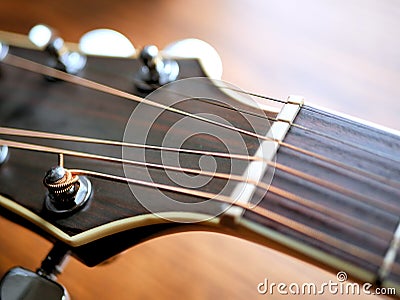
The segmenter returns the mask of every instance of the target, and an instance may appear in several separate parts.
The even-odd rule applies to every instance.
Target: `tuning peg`
[[[207,75],[209,77],[213,79],[221,79],[223,68],[221,59],[217,51],[209,44],[201,40],[193,38],[188,38],[190,39],[185,39],[174,42],[166,46],[162,51],[162,55],[166,57],[179,58],[197,58],[202,66],[203,69]]]
[[[49,53],[51,57],[50,66],[55,68],[66,72],[71,74],[75,74],[82,70],[86,63],[86,57],[79,53],[74,51],[70,51],[66,46],[63,39],[59,37],[56,31],[50,27],[44,24],[40,24],[35,26],[30,30],[29,34],[29,38],[33,44]]]
[[[95,29],[84,34],[81,38],[79,44],[80,51],[84,53],[92,55],[96,55],[118,57],[130,57],[135,55],[136,51],[133,45],[126,36],[114,30],[108,29]]]
[[[87,177],[75,175],[60,165],[50,169],[46,174],[43,180],[43,184],[48,190],[45,200],[45,206],[48,212],[56,214],[70,214],[82,208],[87,203],[91,196],[92,192],[92,187],[91,183]]]
[[[9,151],[8,152],[8,147],[5,145],[0,145],[0,165],[4,163],[7,160]]]
[[[136,75],[135,81],[136,85],[139,90],[150,91],[155,89],[163,85],[176,80],[179,74],[179,67],[178,63],[174,60],[170,59],[166,59],[161,56],[157,47],[153,45],[147,45],[141,50],[139,57],[141,61],[142,66]]]
[[[5,58],[8,53],[9,48],[8,45],[1,42],[0,43],[0,61],[1,61]]]

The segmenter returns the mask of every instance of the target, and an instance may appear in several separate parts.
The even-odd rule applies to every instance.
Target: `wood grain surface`
[[[400,27],[400,5],[395,1],[316,1],[241,1],[237,0],[199,1],[192,0],[118,1],[41,1],[3,0],[0,4],[0,29],[27,34],[30,27],[40,22],[57,27],[67,41],[77,42],[83,33],[95,28],[107,27],[119,30],[130,38],[136,47],[151,43],[161,48],[172,41],[188,37],[200,38],[212,44],[220,52],[224,65],[224,79],[245,89],[271,96],[283,98],[290,94],[302,94],[311,102],[398,129],[400,87],[398,83],[400,64],[398,52]],[[257,294],[257,284],[266,278],[275,282],[325,282],[336,277],[270,250],[241,240],[215,234],[187,233],[160,238],[135,247],[110,264],[90,269],[72,259],[59,280],[66,286],[74,299],[283,299],[289,296]],[[0,218],[0,274],[16,264],[35,269],[51,247],[47,241],[5,220]],[[317,299],[331,299],[332,295],[319,295]]]

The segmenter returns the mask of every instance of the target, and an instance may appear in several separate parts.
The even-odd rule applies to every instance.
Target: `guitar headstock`
[[[232,195],[250,194],[246,183],[248,179],[254,184],[263,174],[266,164],[257,158],[249,179],[242,177],[262,142],[259,138],[267,135],[270,128],[268,120],[277,116],[277,109],[266,110],[241,90],[206,75],[221,76],[221,63],[214,49],[203,41],[190,39],[171,44],[159,52],[155,46],[144,47],[140,52],[121,34],[108,30],[99,30],[83,35],[79,46],[65,43],[53,29],[40,24],[31,30],[30,39],[5,33],[2,42],[11,45],[3,57],[0,96],[1,144],[8,145],[8,160],[4,161],[0,169],[0,201],[3,215],[13,218],[52,240],[58,241],[74,249],[73,253],[87,264],[94,265],[144,238],[171,227],[178,227],[187,223],[204,223],[209,230],[221,221],[217,216],[230,209]],[[100,243],[110,244],[111,238],[115,247],[105,247],[95,255],[90,251],[82,251]],[[109,43],[115,52],[103,52]],[[131,235],[129,242],[120,236]],[[269,144],[276,150],[276,143]]]

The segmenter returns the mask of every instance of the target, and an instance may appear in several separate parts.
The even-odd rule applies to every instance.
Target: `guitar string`
[[[115,181],[155,188],[178,193],[185,194],[223,203],[236,206],[255,213],[259,215],[274,221],[277,223],[327,244],[331,245],[338,249],[346,252],[356,257],[361,257],[369,262],[373,262],[378,265],[381,263],[381,258],[369,251],[329,235],[302,223],[297,222],[278,214],[261,207],[252,207],[251,204],[237,203],[230,197],[218,194],[168,185],[140,180],[112,175],[93,171],[74,169],[69,169],[70,172],[77,175],[83,175],[100,178],[106,180]],[[39,146],[37,149],[33,148],[29,148],[25,150],[37,151],[42,151]],[[9,147],[18,147],[18,145],[12,145]],[[67,155],[72,154],[66,152]]]
[[[294,123],[286,120],[283,120],[255,113],[238,108],[235,108],[221,103],[214,99],[202,97],[203,98],[196,97],[192,97],[194,99],[217,106],[234,111],[236,111],[253,116],[266,120],[276,122],[286,122],[291,126],[299,129],[340,143],[351,147],[386,159],[400,164],[400,160],[387,154],[377,150],[372,150],[357,144],[326,134],[299,124]],[[191,97],[190,95],[185,95],[181,93],[174,91],[169,91],[169,93],[173,93],[178,94],[185,97]],[[375,180],[383,180],[378,175]],[[242,91],[246,94],[252,95],[252,93]],[[241,91],[234,89],[230,89],[239,92]],[[362,172],[364,170],[358,169]]]
[[[105,85],[83,78],[60,71],[22,58],[11,54],[8,54],[2,62],[7,64],[27,70],[63,80],[75,84],[86,87],[91,89],[109,94],[155,107],[178,114],[234,131],[263,140],[275,142],[282,146],[305,155],[310,156],[341,168],[347,169],[352,172],[356,172],[360,175],[375,180],[374,176],[370,172],[364,171],[360,172],[359,168],[352,167],[321,155],[295,146],[273,138],[268,137],[239,128],[225,124],[197,115],[158,103]],[[388,185],[392,185],[394,181],[387,178],[383,182]]]
[[[182,113],[180,112],[178,111],[178,113]],[[357,252],[359,252],[358,249]],[[237,128],[236,130],[238,130]],[[330,238],[332,238],[331,236]],[[50,74],[50,76],[51,76],[51,75]],[[165,108],[164,107],[164,109],[165,109]],[[185,115],[186,115],[186,114],[185,113]],[[257,208],[257,207],[256,206],[256,208]],[[279,216],[279,215],[278,214],[278,216]],[[281,216],[280,215],[280,217],[281,217]]]
[[[271,140],[280,144],[280,145],[310,156],[332,163],[330,159],[312,152],[299,148],[289,144],[254,133],[238,128],[227,125],[211,120],[180,110],[170,107],[145,99],[138,97],[122,91],[93,82],[89,80],[71,75],[21,58],[9,54],[4,61],[7,63],[22,68],[35,72],[51,76],[80,85],[100,91],[119,96],[132,100],[142,102],[149,105],[160,108],[197,119],[206,122],[233,130],[265,140]],[[349,192],[352,196],[356,193]],[[360,198],[365,198],[362,194]],[[56,73],[59,76],[55,76]],[[335,163],[339,162],[333,161]]]
[[[76,142],[92,143],[99,144],[146,149],[164,151],[179,152],[193,154],[205,155],[219,157],[252,161],[262,161],[265,160],[261,157],[227,153],[211,151],[197,150],[188,149],[182,148],[164,147],[151,145],[144,145],[140,144],[116,141],[83,137],[68,135],[58,134],[46,132],[27,130],[13,128],[3,127],[0,126],[0,134],[8,135],[21,136],[33,138],[38,138],[62,140]],[[386,183],[387,179],[383,177],[376,175],[376,180],[382,183]],[[392,185],[398,184],[397,182],[393,182]],[[398,192],[397,188],[395,191]]]
[[[232,107],[221,103],[215,99],[203,97],[198,97],[186,94],[180,93],[174,90],[168,90],[167,93],[177,95],[194,100],[196,100],[227,109],[240,112],[266,120],[276,122],[283,122],[287,123],[291,126],[299,129],[340,143],[376,156],[390,160],[396,163],[400,163],[400,160],[386,154],[377,150],[372,150],[357,144],[352,143],[343,139],[340,139],[335,137],[286,120],[282,120],[270,117],[263,114],[262,115],[241,109]],[[342,169],[349,171],[374,180],[381,183],[387,187],[393,188],[397,191],[400,186],[400,182],[364,170],[350,165],[346,165],[334,160],[320,156],[319,159],[339,167]],[[219,86],[212,83],[214,82],[205,82],[205,84],[222,89],[228,89],[240,93],[277,102],[286,104],[286,101],[257,94],[237,89],[227,86]],[[291,150],[299,152],[296,148]],[[289,144],[280,144],[284,146]],[[154,88],[158,88],[155,85]]]
[[[258,206],[252,207],[248,204],[236,202],[236,204],[231,198],[226,196],[199,191],[194,191],[197,195],[195,196],[207,199],[239,207],[273,221],[279,224],[317,240],[334,247],[339,250],[346,252],[351,255],[365,260],[370,263],[373,263],[379,266],[382,262],[382,258],[368,250],[339,239],[309,226],[293,220],[269,210]],[[100,178],[108,180],[117,181],[161,189],[169,191],[192,195],[193,190],[188,190],[184,188],[142,181],[108,174],[85,170],[71,169],[70,171],[78,175],[83,175]],[[395,268],[399,268],[398,263],[396,263]]]
[[[313,183],[319,186],[333,191],[346,196],[363,202],[387,212],[400,214],[400,208],[393,204],[380,201],[374,198],[371,198],[362,194],[357,193],[333,183],[330,182],[287,166],[283,165],[279,163],[267,160],[261,158],[261,161],[272,167],[280,170],[291,175],[305,180]],[[68,136],[66,137],[64,136],[63,140],[74,141],[86,141],[93,142],[93,140],[87,138]],[[38,133],[31,132],[36,137],[56,139],[63,135],[47,133],[41,137]],[[22,131],[16,130],[9,130],[5,132],[12,133],[18,133],[21,137],[21,135],[29,137],[29,130],[23,130]],[[136,146],[136,144],[132,144],[120,142],[112,142],[115,144],[119,144],[123,143],[125,146],[132,147]],[[105,141],[110,145],[111,141]],[[162,150],[163,150],[163,147],[158,147]],[[147,148],[142,146],[141,148]],[[203,151],[197,151],[200,153]],[[395,192],[398,193],[397,189]]]
[[[242,182],[246,182],[259,187],[260,188],[302,205],[313,209],[322,214],[327,215],[336,221],[340,221],[349,225],[359,230],[364,233],[369,231],[373,236],[388,239],[392,237],[391,231],[386,230],[359,219],[351,217],[338,211],[327,211],[325,206],[313,202],[302,197],[300,197],[276,187],[254,180],[249,180],[241,176],[224,173],[211,172],[195,169],[183,168],[144,162],[123,159],[107,156],[98,155],[89,153],[50,147],[35,144],[18,142],[0,139],[0,142],[12,148],[57,154],[89,159],[134,165],[153,168],[169,170],[179,172],[184,172],[201,175]]]
[[[260,211],[256,212],[257,208],[258,210],[261,208],[257,207],[256,208],[252,208],[251,212],[252,211],[261,215],[265,215],[263,216],[268,217],[265,213],[266,212],[260,213]],[[89,171],[84,171],[82,172],[86,172],[87,175],[89,175]],[[297,224],[294,229],[298,229],[299,227]],[[277,216],[276,217],[281,218],[283,217],[279,215],[275,215]],[[356,249],[358,255],[360,249]],[[219,201],[223,202],[224,200],[221,199],[217,201]],[[93,173],[92,171],[92,176],[97,176]],[[241,204],[238,205],[236,204],[233,205],[241,206]],[[292,222],[294,221],[290,220],[288,221]],[[273,212],[270,212],[270,214],[272,213],[273,215]],[[269,217],[271,220],[271,215]],[[126,178],[122,178],[120,179],[124,179]],[[245,208],[246,210],[246,207],[242,207]],[[269,212],[267,211],[266,211],[267,213]],[[79,170],[74,170],[77,171]],[[302,225],[301,223],[300,225]]]
[[[286,122],[291,126],[323,137],[343,144],[359,150],[361,150],[397,163],[400,163],[400,160],[387,154],[377,150],[372,150],[362,146],[363,145],[356,144],[318,131],[286,120],[282,120],[261,114],[255,113],[238,108],[229,106],[220,102],[216,99],[209,98],[203,97],[199,97],[180,93],[174,90],[168,90],[168,93],[172,93],[186,98],[189,98],[227,109],[234,111],[236,111],[257,117],[266,120],[276,122]],[[241,90],[227,86],[220,86],[211,81],[212,82],[205,82],[205,84],[221,89],[225,89],[239,93],[280,103],[286,104],[289,102],[282,100],[265,96],[259,94]],[[138,80],[133,79],[134,82]],[[364,170],[359,169],[360,171]]]
[[[217,157],[241,160],[256,161],[261,161],[265,160],[262,157],[228,153],[211,151],[200,150],[168,147],[151,145],[145,144],[141,144],[100,139],[68,135],[52,133],[48,132],[36,131],[20,129],[5,127],[0,127],[0,134],[36,138],[51,139],[78,142],[117,146],[146,149],[155,150],[173,152],[178,152],[191,154],[213,156]]]

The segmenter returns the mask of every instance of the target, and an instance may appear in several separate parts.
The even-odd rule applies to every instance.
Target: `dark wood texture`
[[[398,9],[396,1],[355,1],[323,3],[319,1],[296,2],[266,1],[221,1],[217,2],[175,1],[95,1],[57,1],[12,1],[1,2],[1,29],[26,33],[31,26],[39,22],[45,22],[59,28],[66,40],[77,41],[82,33],[94,27],[112,27],[125,33],[138,45],[155,43],[161,46],[173,40],[189,36],[196,36],[212,43],[224,58],[224,79],[237,83],[243,88],[285,98],[290,93],[301,93],[313,102],[397,128],[398,128],[398,87],[397,40],[393,37],[398,36]],[[258,297],[254,286],[265,276],[277,282],[288,280],[298,282],[309,280],[325,281],[334,277],[316,271],[309,266],[289,259],[276,252],[241,241],[221,236],[191,233],[160,239],[131,250],[114,263],[100,268],[86,269],[73,259],[61,278],[76,299],[122,298],[174,298],[209,299],[225,297],[245,299]],[[49,248],[49,243],[2,219],[1,252],[1,273],[17,263],[34,269]],[[331,299],[331,295],[324,295],[325,299]],[[105,289],[93,289],[100,285]],[[283,298],[273,295],[268,298]]]

